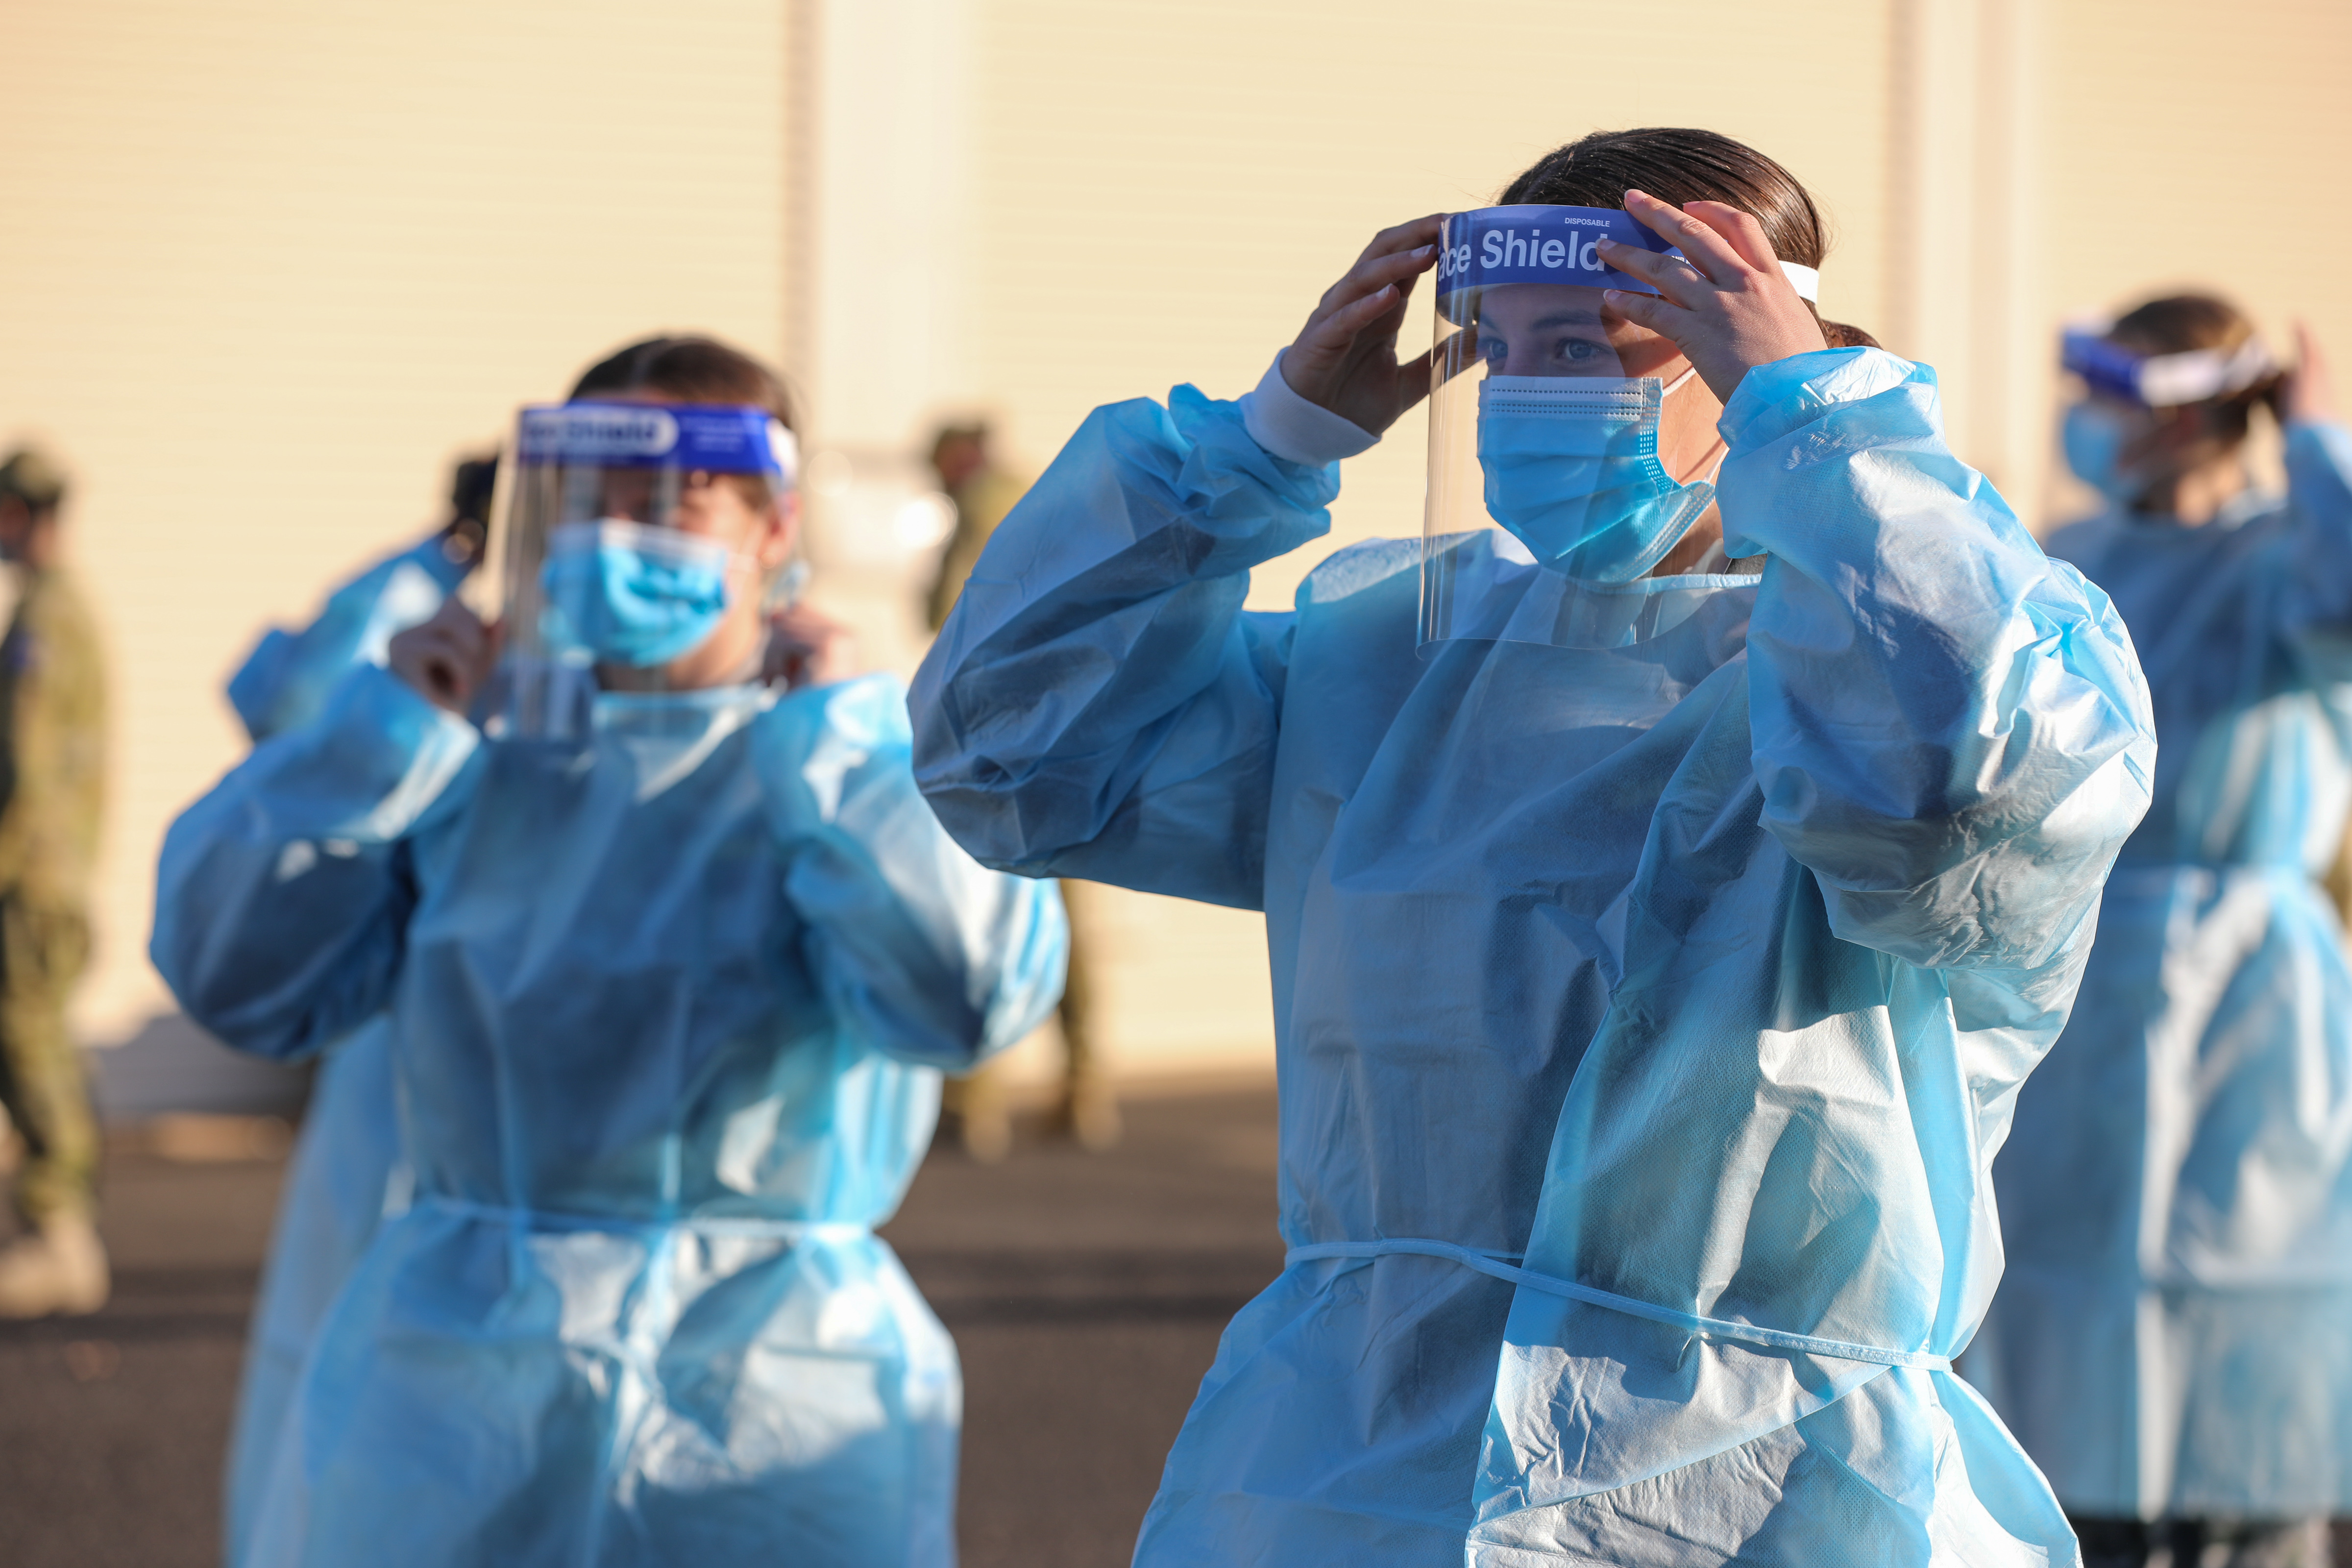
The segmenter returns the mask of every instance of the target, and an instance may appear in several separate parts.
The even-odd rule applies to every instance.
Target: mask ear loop
[[[765,587],[762,601],[763,613],[772,615],[794,606],[803,595],[811,575],[811,568],[804,559],[794,556],[773,573]]]
[[[1685,371],[1665,386],[1661,395],[1661,403],[1697,374],[1696,365],[1686,363]],[[1727,458],[1727,446],[1718,437],[1717,445],[1718,449],[1714,467],[1704,482],[1713,485]],[[1678,485],[1691,483],[1691,479],[1677,478],[1675,481]]]
[[[1718,437],[1714,465],[1703,481],[1718,494],[1710,500],[1708,510],[1719,507],[1719,488],[1716,483],[1728,455],[1727,445]],[[1708,555],[1694,564],[1689,573],[1702,574],[1717,570],[1727,563],[1719,534]],[[1665,387],[1661,395],[1661,402],[1692,379],[1697,373],[1695,364],[1686,364],[1685,370]],[[1677,484],[1689,484],[1692,480],[1677,479]],[[1696,528],[1698,519],[1694,519],[1691,526]]]

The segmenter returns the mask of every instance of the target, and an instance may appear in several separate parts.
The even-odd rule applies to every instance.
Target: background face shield
[[[1685,370],[1675,345],[1604,311],[1607,288],[1650,289],[1600,261],[1595,243],[1602,237],[1663,252],[1666,243],[1619,210],[1531,205],[1484,209],[1447,217],[1441,238],[1423,536],[1421,640],[1516,640],[1560,647],[1609,647],[1645,639],[1687,616],[1710,589],[1661,588],[1644,577],[1712,501],[1711,486],[1679,487],[1657,459],[1656,431],[1667,380]]]
[[[793,437],[764,409],[722,405],[582,403],[522,409],[491,552],[506,637],[491,726],[495,733],[520,738],[577,740],[586,735],[596,691],[617,683],[639,692],[665,690],[662,666],[701,646],[744,597],[757,598],[761,587],[757,563],[741,553],[749,541],[705,533],[697,522],[704,509],[777,500],[793,488],[796,456]]]
[[[2279,367],[2261,338],[2252,337],[2233,350],[2210,349],[2147,356],[2106,340],[2105,324],[2070,328],[2062,336],[2062,368],[2078,376],[2090,391],[2120,402],[2152,408],[2178,406],[2234,395],[2275,376]]]

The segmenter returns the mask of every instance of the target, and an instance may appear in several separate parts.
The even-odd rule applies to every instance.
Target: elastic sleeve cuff
[[[480,746],[482,737],[472,723],[429,702],[387,668],[362,664],[346,672],[330,696],[320,721],[300,732],[300,743],[312,766],[311,787],[321,800],[347,801],[359,809],[341,827],[341,835],[364,842],[388,843],[405,836],[436,805]]]
[[[1286,348],[1279,352],[1256,387],[1239,400],[1244,426],[1250,437],[1270,455],[1296,464],[1317,468],[1362,453],[1381,439],[1345,418],[1304,398],[1289,386],[1280,372]]]
[[[1750,368],[1736,388],[1717,426],[1733,458],[1785,437],[1836,405],[1864,401],[1916,377],[1924,369],[1883,350],[1854,347],[1808,352]]]

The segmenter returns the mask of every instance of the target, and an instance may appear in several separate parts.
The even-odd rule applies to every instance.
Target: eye
[[[1559,355],[1570,363],[1586,363],[1599,357],[1601,352],[1601,345],[1581,338],[1562,339]]]
[[[1482,333],[1478,339],[1477,349],[1478,356],[1491,364],[1500,364],[1507,356],[1507,345],[1497,336]]]

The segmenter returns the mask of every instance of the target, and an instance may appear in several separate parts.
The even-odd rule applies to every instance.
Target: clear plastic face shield
[[[2235,395],[2275,376],[2280,367],[2260,337],[2251,337],[2233,350],[2199,350],[2162,355],[2143,355],[2107,339],[2110,323],[2099,321],[2071,326],[2062,337],[2062,367],[2080,380],[2084,395],[2065,410],[2061,442],[2070,469],[2110,503],[2127,507],[2164,471],[2164,456],[2158,449],[2158,410],[2218,401]]]
[[[1601,238],[1671,253],[1668,243],[1619,209],[1517,205],[1452,215],[1444,221],[1437,280],[1427,498],[1424,514],[1421,641],[1500,640],[1579,647],[1621,647],[1662,633],[1720,585],[1700,578],[1648,576],[1714,503],[1713,471],[1677,478],[1659,453],[1660,423],[1668,402],[1692,377],[1675,345],[1603,310],[1603,289],[1656,290],[1600,259]],[[1801,291],[1811,295],[1811,269],[1789,268]]]
[[[519,739],[576,740],[587,734],[594,695],[603,689],[653,693],[754,679],[763,641],[762,604],[781,577],[797,466],[795,439],[766,409],[730,405],[588,402],[526,408],[519,416],[512,468],[495,549],[506,637],[494,731]],[[742,642],[740,669],[710,656]]]

